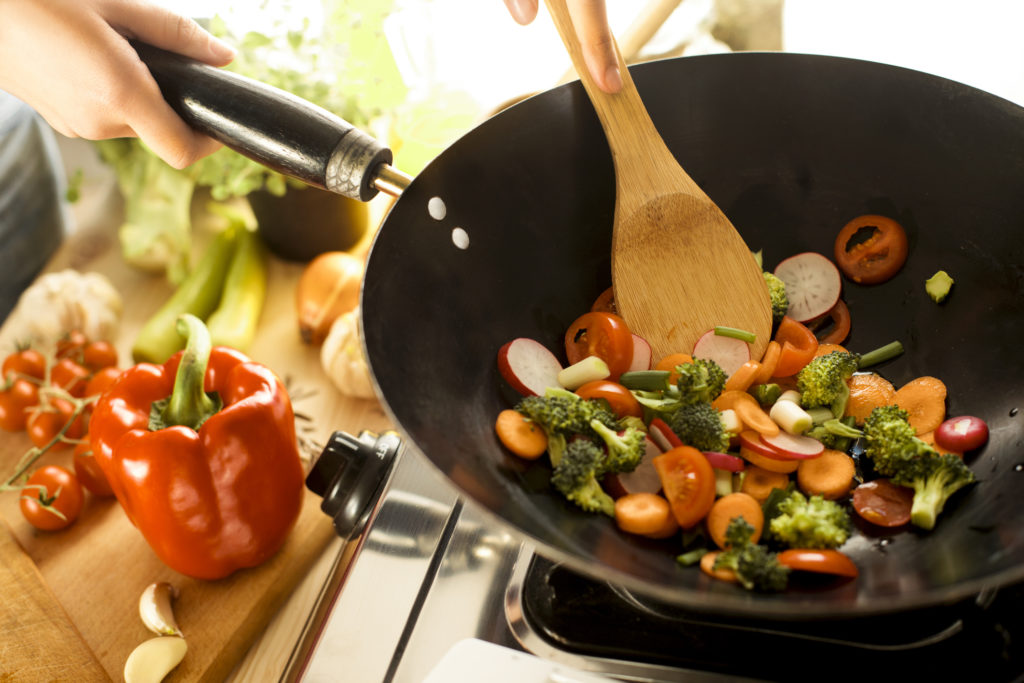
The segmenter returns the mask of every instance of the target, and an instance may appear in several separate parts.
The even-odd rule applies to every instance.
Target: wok
[[[948,413],[980,415],[990,423],[991,441],[968,461],[981,482],[951,498],[934,531],[858,532],[844,548],[861,569],[858,580],[801,587],[771,595],[749,593],[675,564],[676,541],[647,541],[618,532],[609,519],[579,511],[552,490],[546,464],[522,462],[504,451],[493,434],[494,416],[517,399],[496,372],[496,352],[503,343],[517,336],[533,337],[560,353],[563,331],[608,284],[614,184],[611,158],[595,115],[578,81],[537,95],[491,118],[458,140],[409,184],[386,218],[369,255],[362,297],[363,343],[380,396],[410,450],[421,453],[462,492],[501,522],[535,543],[540,553],[585,574],[678,605],[724,613],[792,618],[850,617],[947,603],[1024,578],[1024,458],[1019,407],[1024,401],[1021,342],[1024,337],[1024,109],[990,94],[925,73],[851,59],[779,53],[740,53],[656,61],[631,68],[636,84],[667,145],[755,249],[763,249],[766,268],[793,253],[809,250],[830,254],[837,231],[850,219],[864,213],[888,214],[907,229],[911,252],[905,268],[888,283],[867,287],[844,280],[844,296],[854,321],[847,347],[860,352],[900,339],[907,352],[878,370],[896,385],[930,373],[949,386]],[[957,280],[951,298],[939,306],[925,295],[924,280],[942,268]],[[161,70],[153,68],[169,100],[185,113],[190,109]],[[252,152],[229,125],[205,128],[235,147]],[[446,203],[444,219],[431,218],[427,203],[436,196]],[[469,244],[452,239],[455,228],[462,228]]]

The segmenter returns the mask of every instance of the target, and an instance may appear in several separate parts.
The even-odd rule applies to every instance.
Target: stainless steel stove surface
[[[801,624],[716,618],[649,601],[603,582],[589,580],[534,554],[529,546],[462,499],[422,457],[408,451],[399,456],[387,488],[335,595],[314,649],[301,670],[302,681],[392,681],[398,683],[423,681],[453,647],[467,638],[476,638],[576,669],[624,680],[657,681],[817,680],[827,673],[828,680],[905,680],[910,671],[914,680],[948,680],[965,674],[987,681],[1024,681],[1024,588],[1012,587],[946,608],[855,620]],[[530,680],[573,680],[553,677]]]

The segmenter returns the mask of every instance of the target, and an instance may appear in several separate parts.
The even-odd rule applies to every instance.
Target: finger
[[[621,89],[622,82],[617,51],[607,19],[606,9],[604,0],[569,0],[567,4],[583,50],[585,62],[592,76],[603,91],[614,93]]]
[[[164,7],[131,0],[115,0],[111,5],[106,19],[123,35],[130,38],[137,38],[156,47],[190,57],[215,66],[222,66],[231,62],[236,54],[234,49],[205,30],[192,19],[178,14]]]
[[[504,0],[505,4],[515,21],[522,25],[526,25],[532,22],[535,18],[538,12],[538,0]]]

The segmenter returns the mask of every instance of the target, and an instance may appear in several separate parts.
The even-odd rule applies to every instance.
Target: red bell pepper
[[[92,450],[123,509],[157,555],[169,567],[188,576],[204,579],[223,578],[238,569],[260,565],[281,547],[300,513],[305,474],[298,451],[293,412],[286,390],[272,371],[227,347],[212,347],[208,330],[198,318],[184,314],[178,324],[179,332],[188,339],[187,347],[162,365],[141,363],[125,371],[97,402],[89,425]]]

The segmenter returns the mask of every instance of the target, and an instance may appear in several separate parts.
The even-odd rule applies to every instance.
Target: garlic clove
[[[125,662],[124,673],[125,683],[158,683],[182,661],[187,651],[187,644],[183,638],[176,636],[159,636],[143,642],[134,649]]]
[[[166,582],[158,582],[149,585],[142,593],[139,603],[139,611],[141,619],[148,629],[159,635],[182,636],[182,633],[175,620],[172,605],[172,599],[176,597],[176,592],[173,586]]]

